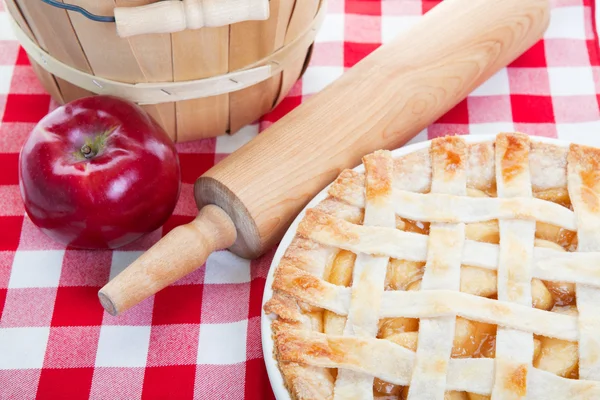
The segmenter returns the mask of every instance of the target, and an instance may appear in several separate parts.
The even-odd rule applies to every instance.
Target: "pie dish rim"
[[[307,210],[314,207],[327,198],[328,191],[336,178],[312,198],[296,217],[281,240],[272,259],[266,279],[261,305],[261,339],[263,355],[268,377],[276,400],[291,400],[291,396],[285,386],[283,376],[279,368],[277,360],[274,356],[274,348],[275,344],[273,338],[271,324],[277,317],[265,313],[264,308],[265,304],[273,295],[272,287],[274,278],[274,273],[281,260],[296,234],[297,229]],[[428,148],[433,140],[427,140],[406,145],[391,151],[391,155],[394,159]],[[471,135],[459,135],[468,144],[481,143],[495,141],[498,134],[503,132],[493,134]],[[528,135],[531,141],[563,147],[567,147],[574,142],[560,139]],[[352,169],[357,172],[365,173],[364,165],[362,162]]]

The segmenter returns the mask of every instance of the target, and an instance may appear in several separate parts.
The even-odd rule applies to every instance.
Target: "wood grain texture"
[[[171,36],[168,34],[154,34],[150,35],[134,36],[127,39],[133,55],[143,75],[146,82],[170,82],[174,80],[172,57]],[[147,112],[162,126],[170,137],[175,141],[177,140],[176,129],[175,106],[175,102],[170,102],[154,105],[146,105],[141,107]],[[117,7],[137,7],[146,5],[155,2],[152,0],[114,0]]]
[[[229,38],[229,27],[217,27],[215,28],[204,28],[197,30],[188,30],[171,34],[172,38],[173,68],[175,81],[182,81],[202,78],[222,74],[228,71],[229,56],[228,52]],[[177,102],[176,106],[177,134],[178,141],[183,141],[221,135],[229,129],[229,94]]]
[[[45,89],[58,102],[62,103],[63,99],[59,88],[54,76],[46,71],[28,56],[32,67],[36,75]],[[19,7],[14,0],[5,0],[7,10],[11,15],[17,24],[21,27],[28,37],[34,41],[36,41],[36,39],[28,24],[23,16]]]
[[[143,71],[140,67],[128,40],[119,38],[116,33],[114,24],[106,23],[98,23],[90,20],[78,13],[68,11],[68,13],[73,27],[93,73],[109,79],[133,83],[144,82],[146,78]],[[114,0],[74,0],[70,3],[80,6],[97,15],[111,15],[115,5]],[[62,40],[64,36],[58,36]]]
[[[296,2],[295,8],[285,35],[284,44],[288,44],[301,35],[315,16],[319,8],[321,0],[303,0]],[[303,71],[308,54],[305,51],[304,54],[300,54],[293,61],[291,66],[287,68],[283,71],[280,92],[276,101],[277,106],[289,92],[292,87],[299,78],[302,71]]]
[[[313,196],[340,173],[341,169],[356,166],[363,155],[380,148],[397,148],[438,118],[499,69],[513,60],[541,37],[549,22],[548,0],[446,0],[423,17],[417,25],[372,53],[332,84],[284,117],[259,136],[205,173],[196,183],[195,192],[198,208],[210,203],[218,205],[230,214],[238,230],[238,239],[231,250],[244,257],[254,257],[272,247],[282,236],[294,217]],[[233,214],[242,206],[244,213]]]
[[[271,0],[270,5],[270,18],[265,21],[250,21],[240,23],[230,26],[230,44],[229,48],[230,60],[230,71],[241,69],[269,55],[282,46],[285,38],[284,33],[293,10],[291,0]],[[234,133],[271,109],[278,96],[281,84],[281,73],[267,80],[248,88],[230,94],[230,133]]]
[[[91,72],[91,68],[77,39],[68,15],[66,11],[55,8],[35,0],[18,0],[17,4],[29,28],[26,33],[36,41],[40,47],[59,60],[85,72]],[[56,101],[61,103],[71,101],[75,92],[80,97],[92,95],[92,93],[77,87],[61,79],[53,77],[54,85],[44,69],[32,62],[34,71],[44,86]]]

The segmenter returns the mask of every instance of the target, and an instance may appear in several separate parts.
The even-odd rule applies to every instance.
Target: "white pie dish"
[[[273,356],[274,342],[272,338],[271,323],[274,319],[274,316],[265,314],[263,309],[261,313],[261,330],[263,353],[268,374],[275,397],[279,400],[290,400],[290,395],[284,385],[283,378],[277,364],[277,360]],[[266,301],[272,297],[272,285],[274,277],[274,272],[285,252],[295,235],[298,225],[302,219],[307,209],[314,207],[320,202],[326,198],[329,187],[328,186],[315,196],[299,214],[291,225],[281,241],[272,261],[265,285],[263,296],[263,306]],[[431,141],[425,141],[403,147],[392,152],[394,158],[400,157],[410,153],[424,149],[430,146]],[[463,137],[467,143],[476,143],[490,141],[494,141],[497,135],[479,135],[477,136],[465,136]],[[534,141],[567,147],[569,142],[561,140],[542,137],[531,137]],[[354,169],[358,172],[364,172],[364,168],[362,164]]]

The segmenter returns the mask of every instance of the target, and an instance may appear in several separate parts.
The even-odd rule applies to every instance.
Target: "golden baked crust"
[[[397,398],[426,399],[503,399],[600,398],[600,267],[600,150],[572,144],[569,148],[532,141],[525,134],[499,134],[494,142],[467,144],[460,136],[433,140],[430,147],[395,159],[385,150],[364,157],[365,173],[345,169],[330,187],[327,198],[306,213],[275,272],[272,298],[265,304],[265,312],[277,315],[272,327],[274,354],[292,399]]]

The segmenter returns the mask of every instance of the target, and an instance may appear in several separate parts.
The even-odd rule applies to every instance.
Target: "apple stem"
[[[85,158],[90,158],[94,155],[92,149],[89,145],[86,144],[82,146],[81,151]]]

